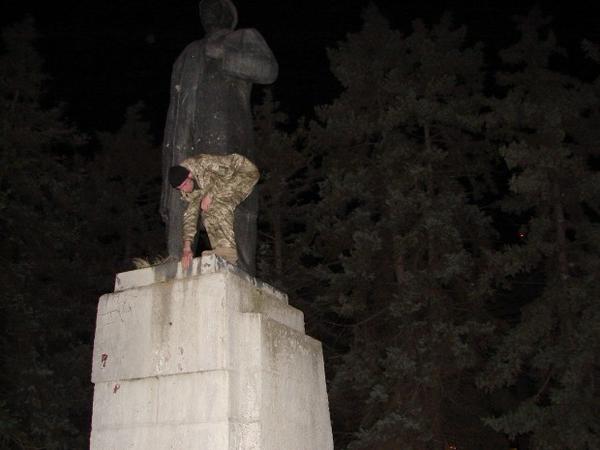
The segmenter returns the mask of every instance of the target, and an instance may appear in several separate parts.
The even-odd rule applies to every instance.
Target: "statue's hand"
[[[224,52],[223,47],[223,43],[222,39],[218,39],[220,40],[206,42],[206,56],[210,58],[217,59],[222,59]]]

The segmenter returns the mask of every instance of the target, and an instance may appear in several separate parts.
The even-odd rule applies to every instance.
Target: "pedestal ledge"
[[[205,274],[224,272],[230,272],[250,282],[257,288],[266,290],[270,294],[276,296],[288,304],[288,296],[267,283],[251,276],[236,266],[232,265],[220,257],[213,254],[194,258],[191,266],[186,272],[183,269],[180,262],[176,261],[167,262],[162,264],[120,273],[116,275],[115,282],[114,292],[118,292],[172,280],[183,279],[194,277]]]

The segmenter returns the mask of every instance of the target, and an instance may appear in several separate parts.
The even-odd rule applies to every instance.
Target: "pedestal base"
[[[91,441],[91,450],[156,450],[179,449],[232,450],[322,450],[333,449],[321,346],[319,342],[305,335],[302,312],[288,305],[286,295],[249,276],[213,255],[195,260],[190,274],[183,274],[179,264],[172,263],[170,267],[147,268],[118,275],[114,293],[102,296],[99,303],[93,361],[92,381],[95,385]]]

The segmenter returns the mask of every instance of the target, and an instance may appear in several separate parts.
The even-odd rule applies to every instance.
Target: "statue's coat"
[[[168,184],[167,169],[189,157],[201,153],[223,155],[237,152],[254,162],[254,146],[250,96],[253,83],[268,84],[274,82],[278,73],[278,65],[271,51],[258,31],[251,29],[234,30],[237,16],[234,6],[227,0],[214,1],[210,4],[222,9],[218,11],[222,23],[218,30],[208,33],[204,39],[190,43],[177,59],[172,70],[170,101],[163,141],[163,182],[161,200],[161,214],[167,224],[168,255],[180,258],[182,250],[182,217],[185,206],[178,193]],[[255,261],[257,200],[254,193],[236,209],[235,227],[238,245],[239,263],[242,268],[253,274]],[[215,47],[222,48],[222,54],[215,58],[211,52]]]

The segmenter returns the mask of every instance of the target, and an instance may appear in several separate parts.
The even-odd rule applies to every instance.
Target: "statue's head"
[[[202,0],[199,4],[199,12],[202,25],[208,35],[209,34],[217,30],[226,29],[234,30],[237,24],[237,11],[231,0]]]

